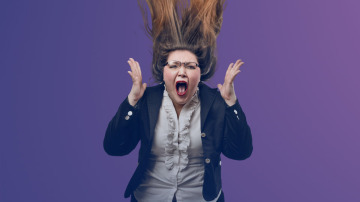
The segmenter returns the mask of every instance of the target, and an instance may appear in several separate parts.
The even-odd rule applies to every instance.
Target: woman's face
[[[200,68],[193,64],[198,64],[197,58],[192,52],[185,50],[175,50],[169,54],[167,62],[169,63],[164,67],[163,76],[166,88],[168,93],[174,104],[174,105],[178,105],[182,106],[186,104],[196,92],[198,84],[200,81],[201,73]],[[181,65],[176,65],[176,61],[181,63]]]

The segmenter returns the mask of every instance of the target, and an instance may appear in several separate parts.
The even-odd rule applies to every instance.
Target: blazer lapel
[[[151,92],[148,92],[147,100],[148,116],[150,126],[150,130],[149,134],[150,134],[149,141],[151,144],[154,134],[155,128],[157,121],[161,105],[163,97],[164,85],[162,84],[159,85],[151,89]]]
[[[199,86],[199,91],[201,107],[201,130],[203,130],[204,124],[210,108],[214,100],[215,96],[215,94],[213,90],[212,90],[207,86],[201,82],[200,82],[198,86]]]

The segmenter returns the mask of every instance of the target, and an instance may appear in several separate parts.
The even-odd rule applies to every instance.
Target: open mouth
[[[187,83],[184,81],[177,81],[176,84],[176,90],[178,95],[181,96],[185,95],[187,91]]]

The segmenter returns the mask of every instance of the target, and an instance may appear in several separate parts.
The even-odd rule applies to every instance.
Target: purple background
[[[34,201],[39,202],[87,201],[91,202],[108,201],[130,201],[123,198],[125,187],[136,166],[137,150],[125,157],[113,157],[106,155],[102,147],[103,136],[108,123],[131,88],[131,80],[126,72],[129,68],[126,62],[129,57],[133,57],[141,63],[145,82],[155,84],[150,80],[151,42],[145,35],[141,17],[136,1],[92,1],[48,1],[44,0],[22,1],[1,0],[0,5],[0,88],[1,92],[0,119],[0,202]],[[360,46],[360,4],[358,0],[331,1],[327,0],[260,0],[242,1],[228,0],[222,29],[218,41],[218,72],[208,84],[213,87],[222,82],[227,65],[240,57],[246,62],[235,82],[236,92],[253,132],[254,152],[250,159],[243,161],[236,161],[223,158],[223,186],[227,201],[263,202],[346,201],[360,201],[360,145],[360,92],[359,66]]]

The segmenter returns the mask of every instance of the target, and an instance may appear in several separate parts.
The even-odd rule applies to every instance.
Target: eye
[[[168,65],[170,69],[175,69],[179,67],[180,66],[181,66],[181,62],[179,65],[179,62],[177,61],[171,61],[166,64]]]
[[[190,62],[185,65],[186,67],[186,68],[190,69],[194,70],[192,69],[196,69],[197,65],[196,63]]]

